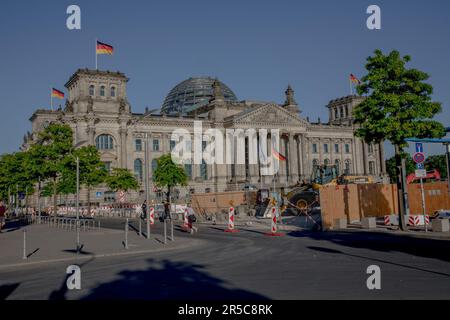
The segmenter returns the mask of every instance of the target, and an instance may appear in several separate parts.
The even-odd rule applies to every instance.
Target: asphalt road
[[[16,268],[8,270],[0,269],[0,299],[167,299],[190,300],[241,299],[382,299],[450,299],[450,241],[423,239],[379,233],[357,231],[316,233],[291,232],[280,238],[267,237],[261,231],[243,230],[235,234],[224,233],[221,226],[200,226],[199,234],[192,236],[177,230],[175,234],[175,241],[188,241],[188,236],[201,240],[199,244],[189,249],[155,253],[101,258],[85,261],[80,264],[82,272],[82,290],[67,291],[65,270],[68,263],[42,264],[38,266]],[[381,267],[381,290],[368,290],[366,283],[368,277],[367,268],[372,265]],[[123,221],[103,221],[102,227],[123,228]],[[161,227],[157,227],[156,232],[161,232]]]

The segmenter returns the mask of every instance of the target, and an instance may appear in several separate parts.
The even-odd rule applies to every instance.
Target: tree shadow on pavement
[[[16,283],[12,284],[9,284],[0,286],[0,301],[6,300],[15,290],[19,287],[20,283]]]
[[[261,295],[240,289],[226,287],[227,283],[223,280],[214,277],[210,275],[204,270],[205,266],[181,262],[177,262],[166,260],[159,261],[151,259],[148,261],[150,265],[146,270],[140,270],[134,271],[128,270],[122,271],[116,275],[120,278],[111,282],[102,284],[92,290],[83,300],[108,300],[112,299],[141,300],[181,300],[185,301],[200,300],[217,300],[221,299],[246,300],[267,300],[268,298]]]
[[[309,246],[308,249],[321,252],[324,253],[345,255],[350,257],[362,259],[380,263],[388,264],[404,268],[412,269],[413,270],[420,271],[442,276],[450,277],[450,273],[446,273],[440,272],[435,271],[422,268],[399,263],[396,263],[389,261],[381,259],[359,255],[347,253],[341,251],[328,248],[318,247]]]
[[[320,241],[328,241],[337,245],[347,247],[361,249],[367,249],[382,252],[398,252],[420,257],[438,259],[443,261],[450,262],[450,240],[445,240],[422,238],[400,234],[389,234],[380,232],[350,231],[352,232],[341,231],[313,232],[303,231],[305,232],[296,231],[288,233],[289,236],[296,237],[308,238]]]

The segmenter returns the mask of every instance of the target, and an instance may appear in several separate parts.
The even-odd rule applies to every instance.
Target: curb
[[[123,256],[144,254],[145,253],[151,253],[167,251],[173,251],[193,246],[200,245],[205,240],[196,239],[192,239],[189,243],[185,243],[178,247],[162,248],[158,248],[146,250],[133,251],[112,253],[98,254],[82,255],[84,256],[62,258],[58,259],[53,259],[19,263],[12,264],[0,265],[0,272],[4,269],[20,267],[36,266],[37,265],[56,263],[68,261],[73,261],[88,260],[94,258],[102,258]]]

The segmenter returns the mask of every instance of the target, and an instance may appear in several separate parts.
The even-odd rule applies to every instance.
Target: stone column
[[[126,128],[122,128],[119,130],[120,138],[120,164],[119,166],[125,169],[127,169],[128,168],[127,163],[127,130]]]
[[[296,147],[296,139],[294,134],[290,134],[289,137],[289,153],[288,151],[289,157],[289,161],[290,175],[289,180],[292,182],[297,182],[298,178],[298,151]]]

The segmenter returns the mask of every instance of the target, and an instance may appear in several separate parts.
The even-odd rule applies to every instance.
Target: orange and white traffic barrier
[[[275,206],[273,206],[271,210],[271,220],[272,218],[271,227],[271,232],[265,234],[268,236],[280,236],[284,235],[282,233],[278,233],[277,216],[278,218],[278,208]]]
[[[225,230],[225,232],[231,233],[235,233],[239,231],[235,229],[235,222],[234,224],[235,216],[235,209],[234,207],[230,207],[229,210],[229,216],[228,229]]]
[[[149,209],[149,213],[150,225],[154,225],[155,223],[155,211],[154,207],[150,207]]]

